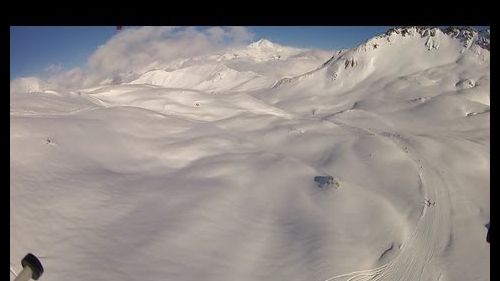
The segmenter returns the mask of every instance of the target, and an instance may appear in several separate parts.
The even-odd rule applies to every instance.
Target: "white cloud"
[[[223,40],[226,33],[224,29],[220,27],[212,27],[208,29],[207,28],[207,32],[211,38],[217,41],[221,41]]]
[[[50,65],[45,68],[44,69],[45,72],[50,73],[56,73],[60,72],[63,68],[61,64],[52,64]]]
[[[253,33],[249,32],[248,28],[235,26],[233,27],[229,27],[229,32],[231,35],[235,42],[244,43],[253,40],[255,36]]]
[[[211,27],[207,28],[185,27],[131,27],[123,30],[98,48],[89,58],[87,63],[84,67],[71,70],[53,75],[50,80],[55,83],[70,87],[92,86],[106,79],[116,80],[122,73],[140,73],[148,70],[151,65],[161,66],[176,59],[202,55],[217,51],[225,48],[248,43],[254,36],[246,27]],[[55,71],[56,66],[46,68]]]
[[[80,68],[74,68],[69,70],[53,76],[49,78],[49,82],[55,84],[55,85],[64,87],[71,88],[75,86],[79,86],[83,83],[85,76],[84,71]]]

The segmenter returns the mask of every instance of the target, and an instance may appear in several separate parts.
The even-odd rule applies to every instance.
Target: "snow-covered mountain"
[[[395,75],[402,75],[419,71],[430,67],[452,63],[471,56],[477,56],[480,61],[489,60],[489,44],[489,29],[480,33],[470,28],[458,28],[450,27],[443,31],[435,27],[401,27],[390,29],[384,34],[371,39],[351,50],[344,52],[337,52],[330,60],[315,71],[322,71],[321,75],[326,75],[329,80],[337,80],[340,75],[345,75],[351,77],[350,81],[356,83],[370,76],[374,77]],[[308,76],[313,73],[298,75],[295,79],[286,78],[286,82],[290,82]]]
[[[351,49],[328,52],[290,48],[265,40],[215,54],[155,63],[145,73],[123,73],[119,86],[109,82],[83,89],[64,90],[34,78],[11,81],[10,110],[10,201],[11,268],[20,271],[17,263],[28,251],[39,255],[45,267],[45,280],[318,280],[428,280],[451,281],[489,280],[490,264],[489,245],[485,239],[490,217],[490,65],[489,30],[478,32],[472,28],[396,27]],[[318,185],[317,177],[329,179]]]
[[[246,85],[244,89],[261,88],[266,87],[266,83],[269,83],[268,79],[254,72],[248,71],[240,72],[228,67],[223,64],[206,64],[200,65],[190,66],[172,71],[158,70],[153,70],[142,75],[137,79],[131,82],[131,84],[147,84],[175,88],[183,88],[196,89],[210,91],[226,91],[240,88]]]
[[[306,50],[281,46],[264,39],[262,39],[243,48],[227,50],[223,53],[185,59],[179,59],[168,64],[161,69],[152,70],[143,74],[137,79],[130,82],[132,84],[147,84],[175,88],[189,88],[211,92],[234,91],[246,91],[270,87],[277,79],[287,76],[294,76],[310,70],[326,60],[330,53],[322,51]]]

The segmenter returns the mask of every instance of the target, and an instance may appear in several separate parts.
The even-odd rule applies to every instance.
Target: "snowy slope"
[[[246,90],[263,88],[272,82],[260,75],[250,71],[240,72],[220,64],[206,64],[186,67],[172,71],[158,70],[154,70],[141,75],[141,77],[131,82],[131,84],[145,84],[154,85],[172,88],[186,88],[209,91],[223,91],[243,89]]]
[[[48,90],[31,81],[11,83],[11,176],[10,253],[11,267],[19,271],[18,261],[29,251],[39,255],[46,269],[43,280],[386,280],[489,280],[489,245],[485,240],[490,214],[489,194],[490,134],[489,37],[462,29],[400,28],[371,39],[353,49],[323,55],[285,47],[263,40],[245,48],[212,57],[193,58],[168,67],[147,72],[133,82],[68,91]],[[312,179],[325,175],[333,175],[340,185],[319,188]]]

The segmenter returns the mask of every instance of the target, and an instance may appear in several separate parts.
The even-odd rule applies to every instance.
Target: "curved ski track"
[[[451,202],[448,196],[448,187],[439,170],[430,163],[426,158],[431,156],[419,151],[406,150],[408,157],[415,163],[425,195],[422,202],[427,198],[437,204],[429,206],[423,205],[423,210],[414,230],[400,248],[398,255],[391,261],[377,268],[347,273],[331,277],[323,281],[343,280],[348,281],[371,281],[384,280],[391,281],[442,280],[442,273],[435,277],[433,272],[441,272],[437,270],[430,270],[437,265],[432,263],[434,257],[447,246],[450,235],[449,231]],[[366,133],[384,138],[388,138],[402,150],[403,146],[410,147],[406,139],[397,134],[384,132],[378,133],[371,130],[350,125],[336,121],[325,119],[328,121],[341,126],[362,131]]]

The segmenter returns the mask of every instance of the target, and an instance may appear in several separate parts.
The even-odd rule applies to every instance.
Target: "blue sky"
[[[325,26],[321,27],[305,26],[300,27],[288,26],[282,27],[249,27],[256,34],[258,38],[262,37],[276,43],[304,48],[318,48],[328,50],[346,48],[350,48],[372,37],[383,33],[389,29],[389,26],[375,26],[363,27],[359,26],[343,27],[331,27]]]
[[[117,33],[116,26],[106,27],[95,26],[91,27],[70,27],[58,26],[54,27],[10,27],[10,73],[11,79],[23,76],[44,74],[50,65],[67,69],[84,65],[88,57],[96,50],[98,46],[104,43]],[[318,48],[327,50],[352,47],[361,42],[386,31],[389,27],[295,27],[291,26],[277,27],[260,27],[247,27],[249,31],[255,34],[255,39],[265,38],[273,42],[285,45],[307,48]]]
[[[116,33],[115,27],[10,27],[10,71],[11,79],[21,76],[31,75],[42,72],[46,68],[51,65],[59,65],[66,68],[69,68],[82,65],[88,56],[94,52],[99,45],[104,43]]]
[[[11,79],[24,76],[48,74],[47,70],[52,64],[52,69],[62,68],[67,69],[84,65],[90,55],[94,53],[99,46],[105,43],[118,32],[115,26],[104,27],[100,26],[82,27],[70,27],[58,26],[54,27],[10,27],[10,73]],[[311,26],[303,26],[297,27],[291,26],[275,27],[251,26],[247,30],[255,35],[254,40],[264,38],[279,44],[304,48],[315,48],[329,50],[353,47],[362,42],[374,36],[384,33],[390,26],[371,26],[367,27],[359,26],[334,27],[322,26],[317,27]]]

